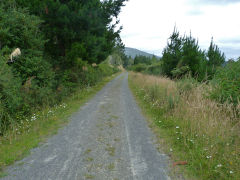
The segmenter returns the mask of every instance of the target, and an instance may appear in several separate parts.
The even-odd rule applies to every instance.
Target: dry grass
[[[228,104],[222,105],[206,97],[211,88],[209,85],[197,83],[190,79],[181,80],[176,82],[166,78],[133,73],[130,73],[130,84],[138,98],[145,104],[144,108],[147,108],[156,125],[162,129],[162,133],[166,134],[166,140],[169,141],[168,145],[172,152],[168,152],[171,154],[178,160],[187,160],[189,164],[187,168],[189,171],[200,179],[237,179],[240,175],[239,169],[240,165],[240,120],[235,113],[232,106]]]

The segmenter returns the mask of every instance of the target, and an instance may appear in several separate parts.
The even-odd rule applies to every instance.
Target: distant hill
[[[135,57],[140,55],[143,56],[149,57],[153,57],[155,55],[148,53],[144,52],[137,49],[126,47],[125,48],[125,53],[127,56],[131,56],[132,58],[136,58]],[[156,57],[158,57],[157,55]]]

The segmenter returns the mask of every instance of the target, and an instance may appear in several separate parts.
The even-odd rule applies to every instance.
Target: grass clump
[[[152,125],[158,134],[159,139],[165,146],[164,151],[171,156],[174,161],[186,161],[189,163],[182,170],[186,171],[191,178],[202,179],[238,179],[240,175],[239,169],[240,165],[240,143],[239,132],[240,128],[239,123],[239,118],[234,111],[232,104],[220,104],[206,97],[206,93],[211,89],[210,85],[197,83],[190,79],[183,80],[176,82],[166,78],[133,73],[130,73],[130,85],[144,111],[152,120]]]

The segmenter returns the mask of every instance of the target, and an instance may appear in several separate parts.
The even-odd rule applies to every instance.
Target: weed
[[[110,156],[115,156],[115,147],[107,146],[109,147],[105,148],[106,152],[107,150]]]
[[[92,162],[94,159],[90,157],[89,157],[85,160],[88,162]]]
[[[87,179],[94,179],[94,176],[90,174],[86,174],[83,176]]]
[[[115,166],[115,164],[114,163],[110,163],[107,167],[108,170],[110,171],[114,170]]]

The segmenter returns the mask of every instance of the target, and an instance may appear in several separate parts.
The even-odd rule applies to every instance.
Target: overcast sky
[[[123,27],[121,35],[123,41],[126,47],[131,47],[146,51],[161,56],[163,48],[167,45],[167,40],[173,31],[175,23],[182,36],[184,33],[189,34],[191,30],[193,36],[199,40],[199,44],[202,49],[207,49],[213,36],[214,41],[220,48],[226,54],[227,58],[235,58],[240,56],[240,0],[129,0],[123,8],[120,17],[120,22]]]

